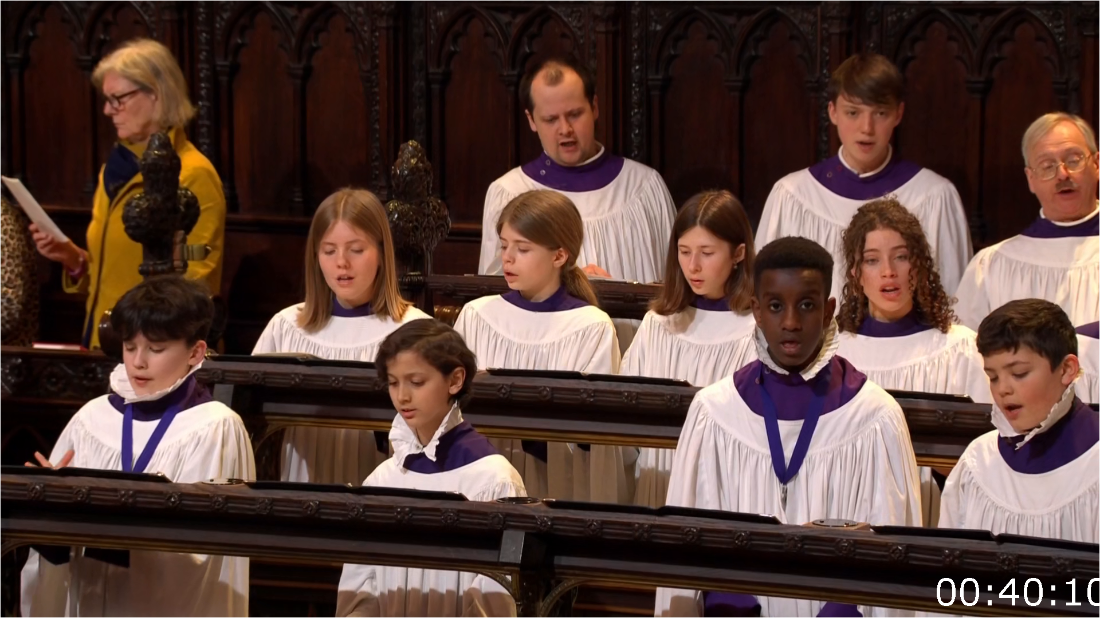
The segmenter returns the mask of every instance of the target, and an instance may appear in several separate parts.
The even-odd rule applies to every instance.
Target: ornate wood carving
[[[869,585],[883,604],[938,611],[935,583],[944,576],[972,577],[983,583],[1001,582],[1005,576],[1036,579],[1064,604],[1050,611],[1072,615],[1092,615],[1088,603],[1066,608],[1070,589],[1058,587],[1068,576],[1086,584],[1100,568],[1095,544],[1071,547],[1028,544],[1012,538],[981,540],[906,535],[904,531],[843,530],[713,518],[706,511],[668,516],[661,511],[573,510],[544,503],[525,504],[440,501],[431,499],[288,490],[256,490],[243,485],[177,484],[4,473],[0,482],[6,550],[40,541],[110,548],[235,554],[257,558],[304,559],[405,566],[437,566],[498,576],[512,572],[512,586],[527,614],[538,605],[547,613],[558,597],[584,580],[648,586],[654,581],[677,587],[747,592],[765,586],[791,596],[855,603],[867,602]],[[132,523],[125,535],[103,535],[103,516],[124,512]],[[997,612],[1026,615],[1028,606],[1002,604]],[[356,543],[369,528],[372,543]],[[951,567],[944,568],[945,552],[952,552]],[[645,526],[649,534],[639,539],[638,526]],[[552,587],[554,573],[566,581]],[[130,496],[131,504],[120,504],[122,495]],[[737,552],[739,560],[729,560],[729,551]],[[736,542],[751,535],[752,544]],[[553,552],[536,550],[545,543]]]

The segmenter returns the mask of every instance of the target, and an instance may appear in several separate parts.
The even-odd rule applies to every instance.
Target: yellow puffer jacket
[[[87,233],[88,262],[83,276],[76,281],[66,272],[64,276],[64,290],[70,293],[88,292],[82,344],[90,348],[99,348],[98,325],[104,311],[113,308],[122,295],[143,280],[137,270],[143,259],[142,246],[126,235],[122,219],[123,207],[130,198],[143,191],[143,179],[140,172],[122,187],[113,200],[109,199],[104,186],[102,167],[94,198],[92,218]],[[187,238],[188,244],[205,244],[210,246],[211,252],[204,261],[190,263],[185,277],[205,282],[213,295],[220,289],[225,233],[226,204],[221,180],[210,161],[188,140],[184,131],[177,128],[170,131],[171,141],[181,161],[180,186],[189,188],[198,199],[201,210],[199,220]],[[140,160],[146,146],[125,144]]]

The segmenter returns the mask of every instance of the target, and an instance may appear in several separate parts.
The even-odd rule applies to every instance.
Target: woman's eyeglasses
[[[124,107],[127,99],[142,91],[141,87],[118,95],[105,95],[106,101],[112,110],[119,111]]]

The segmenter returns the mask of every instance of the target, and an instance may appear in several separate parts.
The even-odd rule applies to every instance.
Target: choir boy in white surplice
[[[1057,305],[1037,298],[1009,302],[991,313],[979,327],[977,344],[984,358],[994,400],[992,421],[996,429],[970,443],[948,478],[943,492],[940,527],[990,530],[995,534],[1003,533],[1096,543],[1100,540],[1100,420],[1097,413],[1075,396],[1074,383],[1078,373],[1077,340],[1070,320]]]
[[[827,90],[829,116],[837,131],[842,145],[836,156],[780,179],[774,186],[766,202],[756,234],[758,248],[782,236],[802,236],[812,239],[836,255],[841,254],[841,236],[855,212],[862,204],[891,193],[919,219],[931,246],[945,289],[954,290],[972,254],[972,244],[960,196],[951,182],[930,170],[897,157],[890,144],[892,133],[903,117],[903,75],[888,59],[876,54],[862,53],[847,59],[832,75]],[[830,296],[839,298],[845,278],[838,261]]]
[[[990,395],[981,357],[976,350],[974,331],[954,323],[951,300],[943,288],[919,220],[902,205],[892,198],[884,198],[864,205],[857,211],[843,237],[846,282],[838,318],[841,333],[838,353],[882,388],[888,389],[969,396],[976,402],[990,402]],[[925,526],[934,527],[938,518],[940,490],[929,467],[920,469]]]
[[[1081,375],[1076,384],[1077,395],[1086,403],[1100,403],[1100,322],[1093,322],[1077,329],[1078,349],[1078,356],[1081,369]]]
[[[1096,137],[1088,123],[1076,115],[1051,112],[1039,118],[1026,131],[1022,141],[1026,175],[1031,192],[1035,194],[1041,206],[1039,217],[1022,233],[980,251],[967,267],[956,293],[958,303],[955,310],[961,322],[974,330],[991,311],[1011,300],[1030,298],[1039,298],[1059,304],[1074,324],[1086,324],[1100,319],[1100,220],[1097,200],[1098,162]]]
[[[90,401],[73,416],[56,443],[49,460],[36,453],[40,464],[51,467],[78,467],[164,475],[173,482],[193,483],[222,478],[255,480],[255,464],[248,433],[238,415],[212,397],[208,389],[194,378],[206,352],[205,340],[213,320],[213,305],[203,284],[173,276],[147,280],[126,293],[111,312],[111,324],[123,341],[123,362],[110,374],[110,393]],[[249,564],[248,558],[133,550],[128,552],[51,546],[32,550],[22,573],[21,604],[23,616],[160,616],[248,616]]]
[[[752,276],[754,252],[751,225],[740,202],[729,191],[707,191],[691,197],[679,211],[669,243],[666,264],[667,278],[624,357],[620,374],[685,380],[694,385],[705,386],[729,375],[756,357],[753,336],[755,322],[751,314]],[[672,449],[641,448],[636,466],[635,504],[658,507],[665,505],[673,457]]]
[[[401,324],[430,317],[401,298],[398,290],[392,239],[385,210],[376,196],[365,190],[343,189],[323,200],[312,220],[305,255],[306,301],[282,310],[271,319],[255,346],[252,354],[303,353],[330,360],[372,361],[381,341]],[[359,483],[389,454],[385,433],[347,429],[295,427],[287,430],[283,439],[280,478],[285,481],[325,483]]]
[[[465,305],[454,326],[477,355],[479,368],[582,371],[588,373],[618,373],[620,353],[613,323],[596,305],[596,297],[583,271],[574,262],[584,233],[580,215],[566,196],[550,190],[526,192],[509,202],[494,225],[501,240],[504,274],[511,291],[503,295],[480,298]],[[638,452],[633,448],[526,442],[503,440],[492,442],[522,473],[530,496],[623,503],[633,498],[633,467]]]
[[[595,138],[595,123],[599,115],[595,78],[584,65],[566,58],[544,60],[526,73],[520,85],[520,93],[531,130],[537,133],[544,151],[538,158],[506,173],[489,186],[484,204],[479,274],[502,275],[499,239],[494,225],[505,205],[518,195],[529,190],[548,189],[561,192],[575,204],[584,221],[584,243],[575,258],[588,274],[646,283],[662,281],[664,274],[662,258],[676,211],[672,198],[660,174],[650,167],[609,153]],[[638,321],[616,319],[622,350],[629,345]]]
[[[388,383],[391,399],[397,411],[390,433],[394,456],[381,463],[362,485],[434,491],[460,492],[470,501],[487,501],[527,495],[519,473],[462,417],[460,403],[468,393],[477,369],[474,355],[452,328],[436,320],[421,320],[404,325],[387,337],[380,347],[375,361],[380,379]],[[485,576],[472,573],[429,569],[345,564],[339,585],[336,616],[516,616],[516,604],[508,592],[497,582]]]
[[[820,518],[839,518],[881,525],[919,525],[921,512],[919,481],[911,441],[901,409],[892,398],[836,353],[835,300],[827,297],[833,270],[832,258],[822,247],[804,238],[790,237],[774,241],[758,253],[754,267],[755,293],[752,304],[758,327],[756,338],[759,359],[699,392],[692,403],[676,451],[667,499],[668,505],[774,515],[784,523],[801,525]],[[854,612],[856,607],[816,601],[667,589],[657,589],[657,616],[724,615],[758,606],[763,616],[814,616],[820,612]]]

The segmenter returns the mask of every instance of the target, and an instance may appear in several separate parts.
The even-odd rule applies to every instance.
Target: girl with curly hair
[[[952,300],[944,290],[929,244],[917,218],[894,198],[887,197],[864,204],[856,213],[842,237],[846,278],[837,320],[841,333],[838,354],[848,360],[872,381],[888,390],[967,395],[977,402],[990,402],[990,393],[982,358],[977,350],[974,331],[957,323],[951,307]],[[935,525],[939,509],[939,492],[928,468],[921,468],[921,474],[925,525]]]

